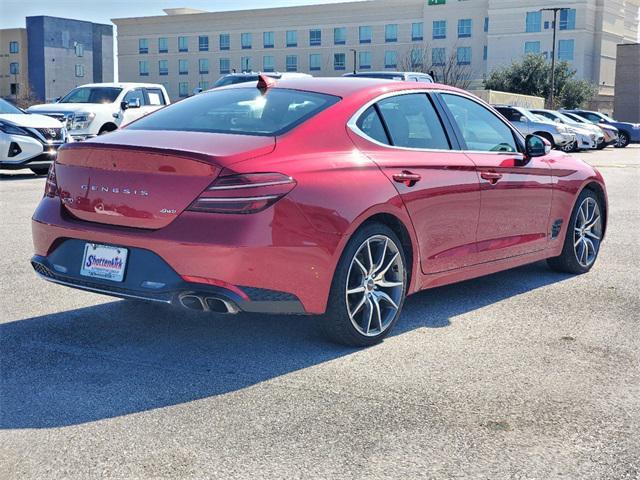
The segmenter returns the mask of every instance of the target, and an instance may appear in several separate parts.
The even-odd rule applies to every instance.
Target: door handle
[[[498,181],[502,179],[503,175],[499,173],[493,172],[481,172],[480,177],[481,175],[481,178],[488,181],[493,185],[497,183]]]
[[[393,174],[393,180],[398,183],[402,183],[409,187],[414,186],[417,182],[421,180],[421,175],[406,170],[399,173]]]

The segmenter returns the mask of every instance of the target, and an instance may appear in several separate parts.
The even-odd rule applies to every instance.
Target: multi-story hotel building
[[[223,12],[207,12],[189,9],[167,9],[162,16],[113,19],[117,27],[119,74],[122,81],[149,81],[163,83],[173,98],[190,95],[195,88],[207,88],[221,75],[235,71],[298,71],[320,76],[338,76],[355,68],[362,70],[390,70],[421,62],[437,65],[451,60],[469,70],[474,84],[479,85],[487,73],[530,52],[549,54],[552,48],[553,15],[549,12],[540,12],[542,8],[556,6],[567,7],[558,16],[557,58],[571,62],[579,77],[599,85],[601,101],[612,103],[615,76],[616,44],[638,42],[640,0],[372,0],[370,1]]]
[[[0,97],[12,99],[30,94],[38,99],[50,101],[69,92],[74,86],[93,82],[114,81],[113,26],[76,20],[45,16],[26,17],[26,28],[0,29]]]

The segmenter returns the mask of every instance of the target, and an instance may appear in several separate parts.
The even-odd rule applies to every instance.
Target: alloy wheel
[[[592,265],[597,256],[602,236],[602,220],[599,206],[594,198],[588,197],[581,203],[577,213],[574,228],[574,250],[578,263],[583,267],[588,267]]]
[[[349,317],[353,325],[360,334],[371,337],[379,336],[391,325],[400,307],[404,291],[404,267],[401,252],[393,240],[385,235],[376,235],[369,238],[361,244],[351,262],[348,273],[346,287],[346,303]]]
[[[627,146],[629,142],[629,138],[625,133],[621,132],[618,137],[617,145],[616,146],[620,148],[623,148]]]

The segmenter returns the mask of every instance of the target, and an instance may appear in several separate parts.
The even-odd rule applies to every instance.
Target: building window
[[[158,49],[159,53],[168,53],[168,40],[166,37],[162,37],[158,39]]]
[[[188,52],[188,38],[185,36],[181,36],[179,37],[178,38],[178,48],[179,52]]]
[[[412,41],[422,41],[424,37],[424,25],[421,21],[417,23],[412,23],[412,27],[411,32]]]
[[[9,53],[11,54],[15,54],[19,53],[19,42],[15,41],[10,41],[9,44]]]
[[[83,57],[84,53],[84,45],[81,43],[76,42],[74,46],[76,56],[79,57]]]
[[[209,82],[204,80],[199,82],[198,87],[201,90],[199,91],[204,91],[209,89]]]
[[[142,39],[139,39],[139,54],[147,54],[148,52],[148,39],[144,38],[140,38]]]
[[[263,32],[263,48],[274,48],[274,34],[273,30],[268,32]]]
[[[10,94],[13,95],[17,95],[19,92],[19,84],[15,83],[11,83],[10,86]]]
[[[458,38],[467,38],[471,37],[472,33],[472,19],[458,19]]]
[[[484,31],[485,33],[489,31],[489,17],[485,17],[484,22]]]
[[[346,44],[346,40],[347,32],[346,27],[337,27],[335,28],[334,29],[334,44],[337,45],[342,45]]]
[[[321,39],[322,35],[320,29],[314,29],[309,31],[309,42],[310,46],[320,46],[321,44]]]
[[[446,52],[445,48],[433,48],[432,51],[432,65],[435,66],[444,66],[446,61]]]
[[[275,70],[274,61],[274,57],[272,56],[264,56],[263,59],[263,71],[266,72],[272,72]]]
[[[345,70],[346,57],[346,53],[335,53],[334,56],[334,70]]]
[[[524,54],[539,54],[541,46],[540,41],[526,41],[524,45]]]
[[[389,25],[385,25],[385,42],[389,43],[396,42],[397,42],[398,36],[398,25],[396,24],[387,24]]]
[[[199,67],[199,74],[208,74],[209,72],[209,60],[207,59],[199,59],[198,63]]]
[[[437,21],[433,21],[433,39],[445,39],[446,37],[447,24],[446,20],[435,20]]]
[[[230,35],[228,34],[220,34],[219,37],[219,46],[220,50],[229,50],[230,48]]]
[[[385,54],[384,58],[385,68],[393,68],[393,69],[397,68],[397,52],[395,51],[386,51]]]
[[[244,49],[251,49],[252,47],[252,34],[250,33],[241,33],[241,48]]]
[[[460,65],[470,65],[471,63],[471,47],[458,47],[457,52],[457,64]]]
[[[219,62],[219,66],[220,74],[226,74],[230,73],[230,59],[226,58],[220,58]]]
[[[288,30],[290,31],[286,31],[286,46],[289,47],[297,47],[297,31],[293,30]]]
[[[12,75],[18,75],[19,73],[19,63],[17,62],[11,62],[9,66],[9,73]]]
[[[372,30],[371,26],[360,26],[359,29],[359,43],[363,44],[367,44],[371,43],[372,39]]]
[[[78,77],[84,77],[85,73],[84,65],[80,64],[76,64],[75,67],[75,76]]]
[[[372,57],[371,52],[365,51],[361,51],[358,53],[359,57],[359,68],[362,69],[370,69],[371,67],[371,61]]]
[[[488,58],[488,46],[485,45],[483,48],[483,59],[485,62]]]
[[[421,67],[422,67],[423,63],[423,52],[422,50],[417,48],[412,48],[410,54],[411,68],[414,69]]]
[[[245,56],[241,58],[241,70],[244,72],[248,72],[252,71],[251,61],[251,57]]]
[[[559,30],[574,30],[576,21],[576,9],[566,9],[560,11],[560,15]]]
[[[574,40],[573,39],[569,40],[560,40],[558,44],[558,59],[565,61],[570,61],[574,60]]]
[[[310,54],[309,59],[310,72],[311,71],[320,71],[321,69],[321,54]]]
[[[209,51],[209,37],[207,36],[199,36],[199,51]]]
[[[159,74],[159,75],[164,76],[168,75],[168,60],[161,60],[158,62]]]
[[[532,12],[526,12],[526,22],[525,31],[532,33],[539,32],[541,31],[542,17],[542,13],[538,11]]]
[[[286,71],[289,72],[296,72],[298,69],[298,56],[296,55],[287,55],[286,58]]]
[[[147,60],[141,60],[143,61],[139,61],[139,75],[142,76],[148,76],[149,74],[149,65]]]
[[[189,94],[189,86],[188,82],[180,82],[178,83],[179,95],[181,97],[187,97]]]
[[[182,60],[179,60],[179,75],[184,75],[188,74],[188,60],[184,59],[180,59]]]

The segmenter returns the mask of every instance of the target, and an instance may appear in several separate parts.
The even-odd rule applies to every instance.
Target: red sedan
[[[33,216],[34,268],[46,281],[118,297],[167,303],[198,310],[231,313],[238,311],[292,314],[325,314],[323,322],[332,338],[351,345],[371,345],[388,335],[400,314],[405,297],[420,290],[469,279],[544,259],[556,270],[579,274],[589,271],[596,260],[605,231],[607,212],[606,190],[601,175],[582,161],[551,149],[541,137],[524,137],[491,107],[467,92],[441,85],[366,79],[296,79],[277,81],[263,78],[258,82],[213,90],[172,105],[113,133],[62,148],[48,177],[45,195]]]

